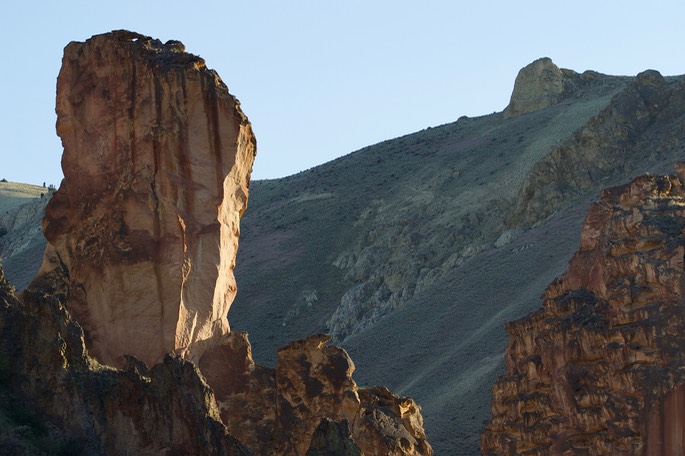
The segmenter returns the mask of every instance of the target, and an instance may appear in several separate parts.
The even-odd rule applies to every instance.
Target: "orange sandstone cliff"
[[[330,336],[314,335],[281,348],[275,369],[254,363],[246,333],[229,330],[227,314],[236,290],[233,271],[239,235],[239,219],[247,205],[248,185],[256,147],[250,124],[218,75],[176,41],[164,43],[129,31],[117,31],[67,45],[57,89],[57,130],[64,144],[63,166],[65,179],[49,203],[42,223],[48,244],[40,272],[20,298],[0,276],[0,375],[18,396],[49,421],[56,437],[74,443],[79,455],[141,455],[312,455],[337,454],[429,455],[433,452],[425,437],[420,409],[412,399],[395,395],[383,387],[360,388],[353,379],[354,365],[345,350],[329,345]]]
[[[542,309],[507,326],[510,338],[505,359],[505,371],[493,388],[492,415],[481,435],[481,450],[484,455],[546,455],[550,454],[619,455],[676,455],[685,452],[685,337],[685,316],[683,304],[685,285],[685,166],[678,164],[676,176],[642,176],[624,186],[604,190],[599,201],[591,207],[583,225],[580,248],[571,261],[565,274],[550,285],[544,294]]]

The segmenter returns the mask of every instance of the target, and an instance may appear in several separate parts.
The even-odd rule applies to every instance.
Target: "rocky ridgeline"
[[[637,75],[635,79],[613,98],[610,104],[561,145],[552,148],[548,154],[534,165],[523,181],[515,201],[507,217],[507,227],[517,226],[528,227],[552,214],[570,200],[591,190],[605,186],[644,166],[644,161],[655,165],[662,162],[666,166],[683,151],[682,139],[685,134],[685,79],[669,82],[656,71],[649,70]]]
[[[275,370],[255,365],[246,333],[229,332],[227,313],[236,291],[233,270],[239,235],[239,221],[247,203],[249,179],[256,145],[249,121],[218,75],[176,41],[164,43],[132,32],[116,31],[66,46],[57,92],[57,129],[64,146],[64,181],[47,206],[43,226],[48,245],[40,272],[21,297],[15,297],[4,277],[0,282],[0,339],[7,383],[55,427],[55,436],[75,442],[83,454],[219,454],[314,455],[347,451],[355,454],[432,455],[424,434],[420,408],[412,399],[396,396],[383,388],[359,389],[352,378],[354,365],[345,351],[327,344],[329,336],[316,335],[281,348]]]
[[[588,72],[581,75],[572,70],[566,69],[561,69],[554,64],[550,58],[544,57],[533,62],[520,70],[517,76],[509,104],[504,111],[504,116],[508,118],[543,109],[573,95],[579,86],[591,79],[594,73]]]
[[[618,455],[681,455],[685,447],[685,439],[681,429],[685,407],[685,354],[683,299],[684,281],[685,165],[677,165],[678,176],[642,176],[625,185],[603,191],[600,200],[591,207],[584,223],[579,250],[570,262],[567,272],[549,286],[543,297],[543,309],[507,325],[510,338],[507,350],[505,371],[493,388],[492,416],[481,435],[481,448],[484,455],[605,454]]]
[[[340,340],[373,327],[377,322],[410,300],[417,293],[430,287],[448,271],[462,264],[484,249],[505,246],[527,229],[576,201],[585,198],[602,188],[619,183],[632,173],[667,166],[681,155],[685,131],[685,80],[669,81],[654,70],[644,71],[630,81],[589,71],[579,73],[557,67],[549,58],[542,58],[523,68],[516,79],[510,103],[504,112],[505,122],[523,121],[522,117],[571,99],[582,98],[590,91],[607,90],[616,94],[596,114],[578,124],[562,141],[539,152],[523,149],[519,151],[523,164],[514,163],[513,169],[496,177],[463,189],[463,193],[473,193],[473,199],[456,208],[452,196],[434,191],[442,184],[433,175],[431,185],[398,201],[381,201],[370,204],[357,221],[362,233],[355,243],[337,256],[334,265],[345,271],[345,279],[353,283],[342,296],[338,307],[326,323],[328,331]],[[449,170],[444,182],[464,180],[468,171],[457,172]],[[525,132],[520,131],[519,141],[525,141]]]

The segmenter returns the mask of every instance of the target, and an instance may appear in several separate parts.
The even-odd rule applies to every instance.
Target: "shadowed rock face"
[[[683,454],[685,442],[681,427],[685,416],[685,356],[683,294],[685,287],[684,248],[685,209],[684,166],[677,165],[678,176],[643,176],[624,186],[603,191],[600,200],[591,207],[583,226],[580,248],[570,263],[566,273],[550,285],[543,297],[543,309],[507,325],[510,339],[505,358],[506,369],[493,388],[492,416],[481,436],[481,450],[485,455],[520,454],[530,455],[557,454],[644,454],[648,455]]]
[[[62,264],[68,273],[69,305],[85,332],[90,350],[101,362],[122,367],[125,352],[154,365],[168,352],[185,353],[193,343],[228,332],[227,313],[236,291],[233,270],[239,235],[239,219],[246,206],[250,173],[255,154],[255,141],[249,122],[217,74],[206,67],[202,59],[184,52],[184,46],[175,40],[166,43],[126,31],[117,31],[67,45],[57,84],[57,130],[64,147],[62,163],[65,178],[47,208],[43,226],[49,245],[34,289]]]
[[[359,388],[353,378],[354,364],[345,350],[328,344],[330,336],[319,334],[295,341],[278,351],[278,360],[275,370],[254,364],[247,334],[234,331],[222,338],[221,343],[208,348],[199,360],[199,367],[214,388],[221,418],[230,433],[258,454],[289,455],[321,454],[322,439],[331,437],[350,452],[357,448],[365,454],[376,455],[433,455],[432,449],[425,436],[420,408],[411,398],[394,395],[384,387]],[[327,419],[337,423],[324,424]]]
[[[26,290],[21,297],[15,296],[0,267],[0,357],[2,361],[0,387],[4,399],[9,391],[23,412],[35,417],[29,432],[37,433],[43,427],[50,429],[49,436],[38,436],[71,443],[69,451],[65,449],[58,454],[105,456],[116,455],[187,455],[246,456],[251,452],[228,433],[220,420],[214,394],[194,364],[172,354],[150,370],[131,356],[123,370],[117,370],[100,365],[88,356],[82,329],[69,313],[62,293],[47,294],[41,291]],[[4,454],[26,454],[3,445]],[[9,406],[3,402],[0,406],[4,418]],[[3,436],[3,444],[13,443]]]

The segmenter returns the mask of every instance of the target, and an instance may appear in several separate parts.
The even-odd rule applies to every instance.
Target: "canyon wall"
[[[543,296],[543,308],[526,317],[508,324],[509,342],[505,357],[506,369],[493,388],[492,416],[481,435],[481,448],[484,455],[610,454],[615,455],[681,455],[685,449],[685,439],[682,431],[685,384],[685,354],[683,299],[684,290],[685,166],[679,163],[676,176],[642,176],[623,186],[604,190],[599,201],[590,208],[582,229],[580,248],[571,261],[566,273],[550,285]]]

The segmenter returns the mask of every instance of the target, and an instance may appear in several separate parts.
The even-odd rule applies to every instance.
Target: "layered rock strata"
[[[567,272],[549,286],[543,297],[543,308],[527,317],[507,325],[510,339],[505,357],[506,369],[493,388],[492,416],[481,435],[481,448],[484,455],[610,454],[615,455],[661,455],[682,454],[685,449],[685,435],[682,431],[685,406],[685,318],[683,310],[685,235],[685,166],[677,165],[678,176],[642,176],[623,186],[602,191],[600,200],[591,207],[584,223],[579,250],[570,262]]]
[[[227,313],[236,291],[233,273],[239,233],[239,219],[247,204],[248,184],[255,153],[255,140],[248,120],[215,71],[207,69],[202,58],[184,52],[184,46],[175,40],[164,43],[135,33],[118,31],[69,44],[65,49],[62,67],[57,82],[57,131],[65,148],[62,160],[64,180],[47,207],[42,228],[49,243],[37,282],[48,279],[57,266],[63,265],[68,274],[69,307],[85,330],[90,352],[102,362],[123,367],[123,353],[132,354],[151,365],[161,361],[167,352],[184,353],[193,343],[228,332]]]

